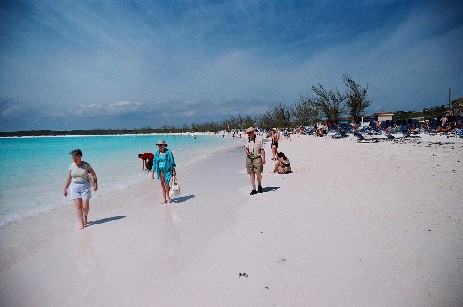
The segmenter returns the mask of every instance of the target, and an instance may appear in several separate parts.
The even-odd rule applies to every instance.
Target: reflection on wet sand
[[[177,263],[178,258],[177,254],[181,240],[180,231],[181,216],[178,210],[170,205],[165,206],[164,231],[164,245],[166,252],[167,259],[167,263],[174,265]]]
[[[95,272],[98,269],[101,274],[101,267],[97,268],[97,264],[100,263],[97,258],[96,254],[94,250],[93,239],[91,235],[88,231],[84,231],[79,233],[80,239],[80,244],[79,253],[77,256],[77,269],[80,275],[79,277],[85,284],[85,290],[82,294],[85,298],[85,302],[90,304],[98,289],[99,285],[96,279]]]

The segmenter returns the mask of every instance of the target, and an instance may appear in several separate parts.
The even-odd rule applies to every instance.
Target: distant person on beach
[[[271,144],[272,156],[272,160],[277,160],[278,144],[278,143],[280,139],[280,135],[278,131],[274,128],[273,128],[271,132]]]
[[[291,173],[291,167],[289,159],[287,158],[283,152],[280,152],[277,154],[278,158],[273,172],[275,173],[284,174]]]
[[[153,164],[154,154],[152,153],[142,153],[144,154],[139,154],[138,156],[142,161],[142,170],[146,170],[151,171]]]
[[[430,129],[430,121],[431,120],[427,119],[424,121],[423,128],[426,129]]]
[[[160,181],[163,197],[163,203],[170,203],[171,201],[169,193],[170,189],[169,183],[172,177],[176,175],[175,169],[176,165],[173,154],[172,154],[171,150],[167,149],[168,144],[163,140],[159,140],[157,144],[158,148],[154,155],[152,170],[152,177],[154,180],[154,175],[156,172],[156,178]]]
[[[452,128],[452,127],[448,122],[448,118],[445,116],[443,116],[440,120],[441,124],[440,125],[437,129],[436,132],[449,132]]]
[[[254,195],[258,193],[262,193],[262,179],[263,165],[266,162],[265,157],[265,152],[263,142],[261,138],[256,136],[253,126],[246,130],[247,136],[245,140],[244,148],[244,152],[246,155],[246,166],[247,172],[250,176],[252,188],[250,195]],[[257,191],[256,188],[256,178],[257,180]]]
[[[82,160],[82,151],[79,149],[74,149],[70,154],[74,162],[69,165],[68,174],[64,190],[64,196],[67,197],[69,187],[69,196],[74,202],[79,223],[81,229],[83,229],[88,223],[87,217],[89,212],[90,207],[89,203],[91,196],[91,186],[90,182],[91,178],[90,173],[93,178],[94,191],[98,190],[97,176],[90,164]]]

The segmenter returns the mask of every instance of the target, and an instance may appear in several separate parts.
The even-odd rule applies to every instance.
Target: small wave
[[[0,229],[10,224],[17,222],[46,213],[50,212],[57,209],[65,207],[69,200],[64,200],[64,196],[62,202],[56,202],[50,201],[48,205],[44,206],[38,206],[31,208],[24,208],[15,213],[11,212],[3,213],[0,219]]]

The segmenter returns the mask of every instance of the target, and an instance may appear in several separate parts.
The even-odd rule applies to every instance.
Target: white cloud
[[[463,47],[460,3],[451,0],[417,5],[408,2],[367,0],[360,4],[334,1],[287,2],[257,1],[193,2],[176,2],[168,6],[160,6],[151,2],[27,2],[22,5],[32,6],[29,10],[0,13],[3,18],[0,40],[0,98],[8,97],[25,103],[1,108],[2,118],[20,117],[27,113],[41,115],[44,105],[50,105],[47,115],[64,118],[78,114],[83,118],[91,116],[94,123],[112,117],[138,123],[158,115],[194,121],[205,118],[215,119],[225,115],[258,114],[279,103],[292,104],[299,100],[299,94],[307,94],[313,85],[320,83],[329,89],[343,88],[342,77],[347,73],[362,85],[369,84],[372,108],[383,106],[388,111],[398,108],[420,109],[422,104],[437,104],[451,86],[454,95],[462,96],[461,79],[463,63],[459,52]],[[347,9],[355,10],[356,18],[344,15]],[[371,20],[380,13],[382,20]]]
[[[103,104],[95,104],[97,103],[85,104],[79,105],[77,109],[72,111],[76,116],[100,117],[115,116],[139,112],[142,110],[145,105],[141,103],[137,102],[125,101],[120,101],[115,103]]]

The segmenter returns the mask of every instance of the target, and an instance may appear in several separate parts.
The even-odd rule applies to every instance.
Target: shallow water
[[[199,159],[205,158],[229,143],[235,141],[230,137],[219,135],[119,135],[115,136],[79,136],[0,138],[0,228],[11,222],[52,210],[69,204],[70,200],[63,197],[63,190],[69,164],[73,163],[68,152],[79,147],[83,153],[83,160],[89,162],[98,174],[99,190],[93,197],[103,197],[113,191],[125,188],[137,184],[146,178],[146,173],[141,171],[142,163],[138,157],[138,153],[149,152],[154,152],[158,139],[165,139],[174,154],[178,168],[188,165]]]

